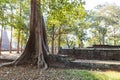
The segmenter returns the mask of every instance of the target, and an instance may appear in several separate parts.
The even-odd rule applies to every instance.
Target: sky
[[[86,5],[85,6],[86,10],[88,10],[92,9],[96,6],[100,4],[109,3],[114,3],[119,6],[120,6],[120,0],[84,0],[86,1]]]

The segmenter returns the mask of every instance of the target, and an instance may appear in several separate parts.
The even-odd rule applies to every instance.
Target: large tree
[[[38,65],[38,68],[41,68],[46,69],[48,67],[46,62],[47,56],[48,52],[49,54],[48,48],[46,36],[45,26],[41,10],[41,0],[31,0],[31,9],[30,24],[30,35],[28,41],[26,45],[26,47],[24,51],[20,57],[16,60],[11,63],[3,64],[0,66],[7,65],[17,65],[27,63],[34,64]]]

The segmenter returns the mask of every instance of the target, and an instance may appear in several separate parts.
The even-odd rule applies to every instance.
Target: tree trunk
[[[113,42],[114,40],[114,45],[116,45],[116,36],[115,35],[116,31],[114,27],[114,38]]]
[[[68,47],[69,48],[70,48],[69,41],[67,37],[66,38],[66,43]]]
[[[20,37],[21,33],[20,35],[21,29],[19,27],[18,32],[18,36],[17,49],[17,53],[19,53],[20,49]],[[21,4],[21,0],[20,2],[20,18],[22,15],[22,11]]]
[[[21,31],[19,29],[18,33],[18,37],[17,48],[17,53],[19,53],[20,49],[20,33]]]
[[[20,49],[22,53],[23,50],[23,38],[21,33],[21,41],[20,39],[21,43],[21,48]]]
[[[59,33],[58,38],[58,50],[61,46],[61,27],[59,27],[59,30],[58,35]]]
[[[105,34],[102,34],[102,45],[105,45]]]
[[[49,53],[48,49],[47,40],[46,34],[44,21],[41,13],[39,10],[39,9],[41,5],[39,2],[41,1],[39,0],[40,1],[36,0],[31,0],[31,11],[30,26],[30,34],[29,39],[27,43],[26,47],[23,53],[19,59],[18,58],[17,63],[22,62],[29,62],[35,64],[37,64],[39,68],[42,67],[47,68],[46,59],[48,51]]]
[[[48,67],[47,64],[47,54],[49,53],[48,49],[47,40],[46,34],[44,21],[41,13],[40,10],[41,3],[40,0],[31,0],[31,10],[30,25],[30,35],[28,41],[24,50],[22,54],[18,59],[11,63],[13,65],[17,65],[27,63],[35,65],[39,66],[37,67],[39,68],[46,69]],[[11,64],[6,64],[9,65]]]
[[[55,26],[53,24],[52,31],[52,40],[51,47],[52,45],[51,52],[53,55],[54,53],[54,42],[55,38],[54,40],[55,36],[54,38],[55,32]]]
[[[12,29],[13,26],[11,24],[11,36],[10,41],[9,52],[12,53],[12,38],[13,34],[12,36],[13,27]],[[10,5],[11,13],[12,17],[10,19],[10,23],[14,22],[13,21],[13,8],[11,4]]]
[[[9,49],[10,47],[9,51],[11,54],[12,50],[12,26],[11,28],[11,35],[10,42],[10,46]]]

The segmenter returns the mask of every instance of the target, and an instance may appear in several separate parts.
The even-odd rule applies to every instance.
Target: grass
[[[101,78],[103,80],[120,80],[120,72],[111,71],[107,71],[105,72],[93,72],[95,76],[97,76]]]
[[[66,80],[100,80],[98,78],[94,76],[91,72],[84,70],[67,70],[63,71],[63,73],[66,77]]]
[[[95,71],[81,70],[72,69],[69,69],[65,70],[58,70],[57,73],[56,72],[54,76],[51,76],[51,80],[54,80],[54,78],[59,78],[55,80],[120,80],[120,73],[119,72],[111,71],[104,71],[106,72],[100,71]],[[52,72],[51,73],[52,75]]]

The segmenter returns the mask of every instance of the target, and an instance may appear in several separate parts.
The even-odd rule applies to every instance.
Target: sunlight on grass
[[[59,77],[57,76],[61,74],[65,77],[64,78],[63,80],[120,80],[120,73],[119,72],[111,71],[95,71],[81,70],[73,69],[69,69],[67,70],[61,70],[56,73],[57,77]]]
[[[93,72],[95,75],[101,78],[105,78],[105,80],[120,80],[120,72],[110,71],[100,72],[96,71],[98,72]]]
[[[70,69],[66,70],[60,70],[60,72],[59,72],[55,75],[60,75],[61,73],[64,77],[63,80],[99,80],[99,78],[95,76],[95,75],[90,72],[86,70],[79,70]]]

